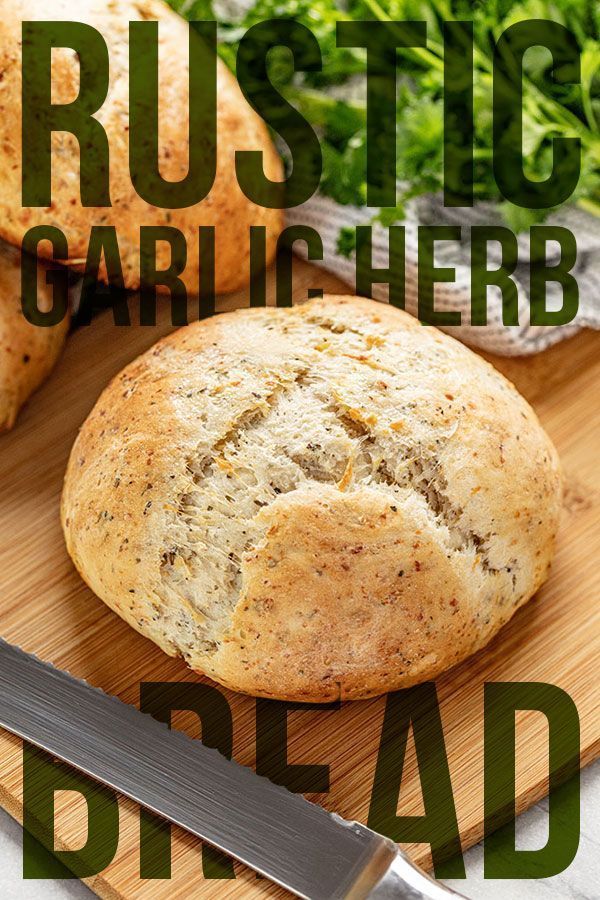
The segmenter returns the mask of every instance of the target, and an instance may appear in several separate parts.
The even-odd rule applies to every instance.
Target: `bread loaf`
[[[0,242],[0,432],[10,429],[14,425],[18,412],[27,399],[49,374],[61,353],[69,326],[68,315],[56,326],[46,327],[31,324],[24,316],[21,303],[21,279],[20,252]],[[52,287],[41,285],[38,302],[40,311],[46,312],[52,308]]]
[[[128,366],[106,389],[82,429],[70,456],[61,511],[68,550],[90,588],[130,624],[161,647],[226,686],[255,695],[303,701],[362,698],[433,678],[483,646],[544,581],[550,564],[561,503],[561,479],[557,454],[530,407],[505,378],[457,341],[387,305],[364,299],[328,296],[291,309],[251,309],[225,314],[177,331]]]
[[[0,237],[20,246],[24,233],[35,224],[57,225],[68,238],[69,264],[80,270],[85,264],[92,225],[116,226],[125,286],[136,290],[140,285],[139,227],[165,224],[180,230],[187,241],[187,265],[182,278],[190,291],[197,292],[199,276],[198,226],[214,226],[216,243],[216,293],[236,290],[249,279],[249,226],[266,226],[266,256],[271,260],[282,221],[281,210],[264,209],[250,202],[238,187],[234,160],[235,150],[262,150],[265,175],[272,180],[281,180],[281,164],[264,124],[246,102],[235,79],[220,59],[217,64],[217,175],[209,195],[201,202],[188,208],[165,210],[150,206],[136,194],[129,173],[129,84],[128,67],[129,23],[153,19],[159,22],[160,62],[160,97],[159,169],[165,179],[177,182],[188,172],[188,24],[160,0],[81,0],[75,5],[67,0],[51,0],[39,5],[26,0],[3,0],[0,26],[0,162],[4,174],[0,199]],[[82,206],[79,188],[79,143],[74,135],[61,131],[53,134],[52,208],[22,207],[21,117],[22,113],[21,31],[23,20],[53,20],[74,20],[88,24],[100,32],[109,48],[110,82],[108,96],[96,117],[107,133],[110,149],[110,207],[90,208]],[[53,51],[53,104],[70,103],[79,91],[79,61],[73,51],[58,48]],[[167,269],[172,255],[167,242],[157,243],[157,270]],[[39,245],[39,254],[50,253],[50,245],[46,241]],[[106,280],[104,261],[99,275]]]

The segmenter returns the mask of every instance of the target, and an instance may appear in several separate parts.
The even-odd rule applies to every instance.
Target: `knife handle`
[[[413,900],[447,900],[452,897],[465,899],[462,895],[441,884],[420,869],[402,851],[398,850],[395,857],[383,876],[368,894],[366,900]]]

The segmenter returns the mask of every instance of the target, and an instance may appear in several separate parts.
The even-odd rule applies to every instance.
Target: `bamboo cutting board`
[[[109,312],[71,334],[66,352],[52,378],[31,401],[13,433],[0,437],[0,635],[131,703],[138,703],[140,681],[202,680],[128,627],[102,604],[79,579],[65,552],[57,515],[62,479],[74,435],[106,383],[121,367],[172,328],[164,315],[156,327],[116,327]],[[600,336],[585,332],[530,360],[493,360],[533,404],[562,456],[567,484],[563,522],[551,578],[536,598],[521,610],[486,649],[438,680],[437,686],[455,801],[464,850],[483,836],[483,686],[486,681],[538,681],[554,683],[567,691],[577,704],[582,726],[582,765],[600,753],[596,687],[598,654],[592,639],[597,630],[600,544],[600,485],[598,455],[600,440]],[[345,817],[366,821],[380,736],[385,698],[346,704],[334,712],[308,708],[288,715],[288,762],[330,765],[330,793],[309,796]],[[120,843],[113,863],[88,884],[104,898],[275,897],[285,893],[236,864],[236,880],[203,880],[199,841],[173,828],[171,880],[139,880],[139,810],[133,803],[120,799]],[[517,810],[522,810],[545,794],[547,777],[546,720],[539,713],[518,714]],[[16,819],[22,817],[21,742],[0,731],[0,801]],[[57,797],[55,849],[76,849],[85,843],[87,824],[85,803],[75,794]],[[235,759],[252,766],[255,760],[255,700],[223,690],[233,712]],[[423,813],[414,749],[409,741],[399,806],[402,815]],[[333,277],[299,262],[296,267],[296,297],[303,298],[309,285],[344,291]],[[198,720],[177,714],[172,723],[199,737]],[[419,863],[429,864],[428,846],[414,845],[406,847]],[[219,305],[220,310],[246,304],[240,294]]]

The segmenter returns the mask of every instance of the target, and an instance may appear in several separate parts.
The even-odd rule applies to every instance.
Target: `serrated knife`
[[[393,842],[356,822],[349,822],[274,784],[179,731],[171,730],[146,714],[0,639],[0,725],[214,846],[302,898],[309,900],[378,900],[400,898],[440,900],[459,895],[435,881],[411,863]]]

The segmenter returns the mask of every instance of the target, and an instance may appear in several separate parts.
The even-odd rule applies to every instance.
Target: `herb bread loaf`
[[[249,226],[265,226],[266,258],[272,258],[282,222],[282,210],[268,209],[251,202],[239,188],[235,168],[236,150],[262,151],[265,176],[274,181],[282,179],[281,163],[262,119],[251,109],[229,69],[217,58],[217,166],[214,184],[206,199],[191,206],[166,210],[150,205],[137,194],[130,175],[129,34],[130,22],[158,22],[159,58],[159,170],[164,180],[176,182],[186,178],[189,166],[188,140],[189,118],[188,24],[161,0],[53,0],[37,4],[24,0],[3,0],[0,21],[0,161],[2,168],[2,191],[0,195],[0,236],[19,247],[26,231],[36,225],[57,226],[67,237],[69,253],[66,263],[79,270],[85,266],[92,226],[115,227],[125,287],[135,289],[140,286],[140,226],[169,226],[182,232],[187,246],[187,264],[181,276],[189,290],[197,293],[199,281],[199,226],[215,226],[215,289],[218,293],[240,289],[249,279]],[[107,97],[95,117],[106,131],[110,152],[110,207],[83,206],[80,194],[80,148],[76,136],[63,130],[52,134],[52,205],[47,208],[22,206],[22,22],[33,20],[70,21],[74,19],[97,29],[108,47],[110,77]],[[66,47],[52,50],[52,103],[69,104],[79,95],[81,64],[94,74],[103,60],[83,59]],[[156,241],[156,270],[167,270],[171,262],[171,248],[165,239]],[[40,256],[51,252],[49,241],[42,241],[38,249]],[[99,278],[107,280],[106,259],[102,257]],[[150,123],[151,111],[137,117]],[[105,169],[98,163],[99,182]],[[30,77],[41,80],[41,74],[33,71]]]
[[[0,432],[10,429],[14,424],[20,409],[32,393],[47,377],[61,354],[69,326],[69,315],[56,325],[47,327],[31,324],[23,314],[21,299],[21,253],[0,241]],[[49,311],[53,306],[52,286],[44,283],[43,277],[39,286],[38,307],[42,313]]]
[[[90,588],[130,624],[170,654],[182,656],[192,668],[233,689],[262,696],[304,701],[361,698],[431,679],[482,647],[544,581],[550,564],[561,503],[561,476],[556,452],[528,404],[493,367],[452,338],[387,305],[365,299],[329,296],[289,309],[253,309],[224,314],[176,331],[128,366],[105,390],[80,432],[69,460],[61,511],[68,550]]]

